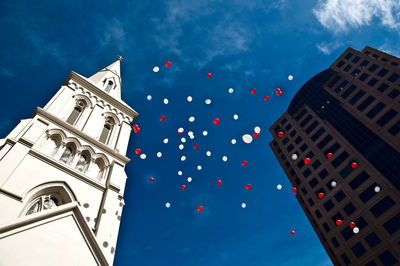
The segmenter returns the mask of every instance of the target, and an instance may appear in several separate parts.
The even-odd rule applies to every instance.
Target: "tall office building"
[[[126,155],[131,129],[130,125],[138,115],[134,110],[121,100],[121,85],[120,62],[123,58],[119,57],[114,63],[87,78],[72,71],[57,92],[44,108],[37,108],[32,118],[22,120],[0,144],[0,265],[112,265],[114,258],[122,211],[124,204],[124,192],[126,180],[125,166],[129,161]]]
[[[293,186],[297,188],[296,196],[333,263],[337,265],[392,265],[399,262],[400,254],[400,106],[400,59],[367,46],[360,52],[349,47],[328,69],[316,75],[303,86],[294,97],[285,113],[269,128],[274,138],[270,145]]]

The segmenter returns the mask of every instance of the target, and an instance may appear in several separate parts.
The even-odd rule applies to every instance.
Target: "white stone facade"
[[[21,121],[6,138],[0,141],[0,231],[0,265],[112,265],[114,257],[122,211],[124,204],[123,196],[127,177],[124,169],[129,160],[126,155],[131,129],[131,124],[138,114],[120,99],[121,91],[120,58],[114,63],[88,79],[72,71],[55,95],[44,108],[37,108],[32,118]]]

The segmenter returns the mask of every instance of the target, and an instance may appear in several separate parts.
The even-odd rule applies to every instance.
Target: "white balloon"
[[[147,98],[148,101],[151,101],[152,100],[152,96],[150,95],[148,95]]]
[[[140,157],[142,159],[146,159],[146,154],[141,154]]]
[[[242,136],[242,140],[246,143],[248,144],[252,143],[253,139],[251,135],[247,134],[246,134]]]
[[[289,75],[288,78],[288,80],[293,80],[293,76],[291,75]]]
[[[228,157],[227,156],[223,156],[222,159],[225,163],[228,159]]]
[[[207,151],[206,154],[209,158],[211,156],[211,152],[209,151]]]
[[[375,186],[374,190],[376,193],[380,192],[381,188],[379,186]]]
[[[190,136],[194,134],[192,133],[194,132],[190,131],[188,132],[188,136]]]
[[[190,96],[188,96],[187,99],[188,102],[192,102],[192,97]]]
[[[254,129],[255,132],[259,134],[261,131],[260,127],[258,126],[257,125]]]
[[[228,92],[231,93],[235,92],[234,91],[234,89],[233,88],[229,88]]]
[[[211,104],[211,100],[210,99],[206,99],[205,102],[207,105]]]
[[[246,206],[246,203],[242,203],[241,206],[242,208],[246,208],[247,204]]]
[[[354,227],[353,230],[353,232],[356,234],[360,232],[358,231],[360,231],[358,227]]]
[[[157,155],[157,157],[160,157],[158,158],[162,157],[162,153],[160,152],[158,152]]]
[[[186,141],[186,140],[183,136],[181,139],[182,144],[183,143],[187,142]]]
[[[334,181],[332,181],[331,184],[332,187],[336,187],[337,183]]]
[[[178,129],[178,131],[179,133],[183,133],[184,131],[184,129],[182,127]]]
[[[187,180],[189,183],[193,180],[192,179],[191,177],[188,177]]]
[[[197,170],[200,170],[198,171],[202,170],[202,166],[200,165],[198,165],[197,168]]]
[[[294,153],[294,154],[291,155],[292,160],[297,160],[298,156],[298,155]]]
[[[178,175],[181,176],[183,174],[182,171],[178,171]]]
[[[184,146],[183,144],[180,144],[179,147],[180,150],[183,150]]]
[[[238,120],[238,118],[239,118],[237,114],[234,114],[233,117],[234,120]]]
[[[163,100],[164,104],[168,104],[169,102],[170,101],[166,98]]]
[[[168,138],[166,138],[163,140],[164,144],[167,144],[168,142]]]
[[[190,116],[188,120],[190,121],[188,122],[194,122],[195,120],[196,119],[192,116],[191,117]]]
[[[164,205],[168,208],[170,208],[171,204],[168,202]]]
[[[185,161],[186,159],[186,157],[185,156],[181,156],[181,161]]]
[[[281,190],[282,189],[282,185],[278,184],[277,187],[278,190]]]
[[[158,72],[159,71],[159,67],[157,66],[156,65],[153,69],[154,72]]]
[[[207,136],[208,134],[208,132],[207,131],[203,131],[203,136]]]
[[[236,139],[232,139],[231,142],[232,144],[236,144]]]
[[[189,135],[190,139],[194,139],[194,135],[190,135],[190,137]]]

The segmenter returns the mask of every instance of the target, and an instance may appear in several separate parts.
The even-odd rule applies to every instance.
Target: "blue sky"
[[[0,46],[0,79],[3,96],[3,118],[0,122],[0,135],[5,137],[21,119],[30,118],[37,106],[44,106],[57,90],[71,69],[87,77],[113,62],[118,55],[122,55],[122,98],[140,114],[136,122],[142,131],[131,136],[128,155],[133,160],[126,168],[128,176],[124,209],[114,265],[332,265],[300,206],[290,191],[291,186],[267,144],[272,138],[267,129],[284,112],[295,93],[312,76],[327,68],[349,46],[359,50],[368,45],[400,57],[400,3],[395,0],[318,0],[246,0],[216,1],[180,0],[158,1],[21,1],[0,2],[1,41]],[[261,136],[248,146],[240,140],[243,133],[252,133],[254,126],[261,126]],[[133,152],[138,147],[148,156],[144,161]],[[188,139],[183,150],[178,149],[182,135]],[[280,98],[273,94],[276,87],[282,88],[283,94]],[[191,129],[196,137],[192,141],[186,133]],[[222,122],[216,127],[212,122],[217,116]],[[182,126],[186,131],[180,136],[175,131]],[[196,210],[198,204],[205,207],[200,214]],[[163,66],[167,60],[172,62],[170,69]],[[155,65],[160,67],[158,74],[151,71]],[[213,101],[209,106],[203,102],[208,97]],[[244,188],[249,182],[253,186],[249,192]],[[193,96],[193,103],[185,101],[188,95]],[[194,123],[187,122],[190,115],[196,118]],[[262,100],[265,95],[272,97],[267,103]],[[239,120],[233,121],[232,114],[239,114]],[[163,123],[158,120],[161,114],[167,118]],[[148,180],[152,175],[157,180],[151,184]],[[183,183],[187,186],[186,192],[179,189]],[[238,139],[236,146],[230,143],[232,138]],[[240,164],[245,159],[250,163],[245,167]],[[281,192],[276,189],[277,183],[283,185]],[[286,79],[289,74],[294,76],[293,82]],[[218,178],[223,180],[221,187],[216,184]],[[220,159],[225,155],[229,157],[226,163]],[[234,88],[234,94],[228,94],[228,88]],[[181,155],[188,157],[185,162],[180,161]],[[256,94],[249,93],[252,88],[257,88]],[[163,104],[164,97],[169,99],[168,105]],[[186,180],[188,176],[194,178],[190,184]],[[152,95],[152,101],[146,100],[146,95]],[[196,165],[202,165],[202,171],[196,170]],[[213,76],[209,80],[206,76],[209,71]],[[168,144],[163,144],[164,137],[169,139]],[[165,206],[166,202],[172,203],[168,210]],[[192,148],[194,144],[200,145],[198,150]],[[157,158],[157,152],[162,152],[162,158]],[[203,130],[209,131],[207,136],[202,135]],[[297,231],[295,236],[290,235],[291,230]],[[248,208],[240,208],[243,201]],[[211,157],[204,155],[209,149]]]

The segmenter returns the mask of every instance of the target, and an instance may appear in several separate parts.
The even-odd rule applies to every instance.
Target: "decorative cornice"
[[[120,160],[126,164],[129,163],[130,159],[118,153],[109,147],[90,136],[86,134],[74,127],[62,120],[53,115],[39,107],[37,107],[33,116],[34,116],[38,114],[44,117],[52,122],[61,126],[67,129],[89,143],[99,148],[104,152]]]
[[[46,155],[36,150],[32,149],[27,153],[43,161],[45,161],[55,167],[71,175],[88,184],[102,191],[106,189],[105,185],[104,185],[96,180],[90,178],[86,176],[80,172],[70,167],[63,163],[61,163]]]
[[[84,87],[101,98],[105,100],[119,109],[129,116],[132,117],[133,121],[137,118],[138,114],[136,111],[135,111],[125,103],[116,99],[94,85],[85,78],[79,74],[73,71],[71,71],[64,83],[64,85],[68,85],[68,80],[72,79],[78,82]]]

